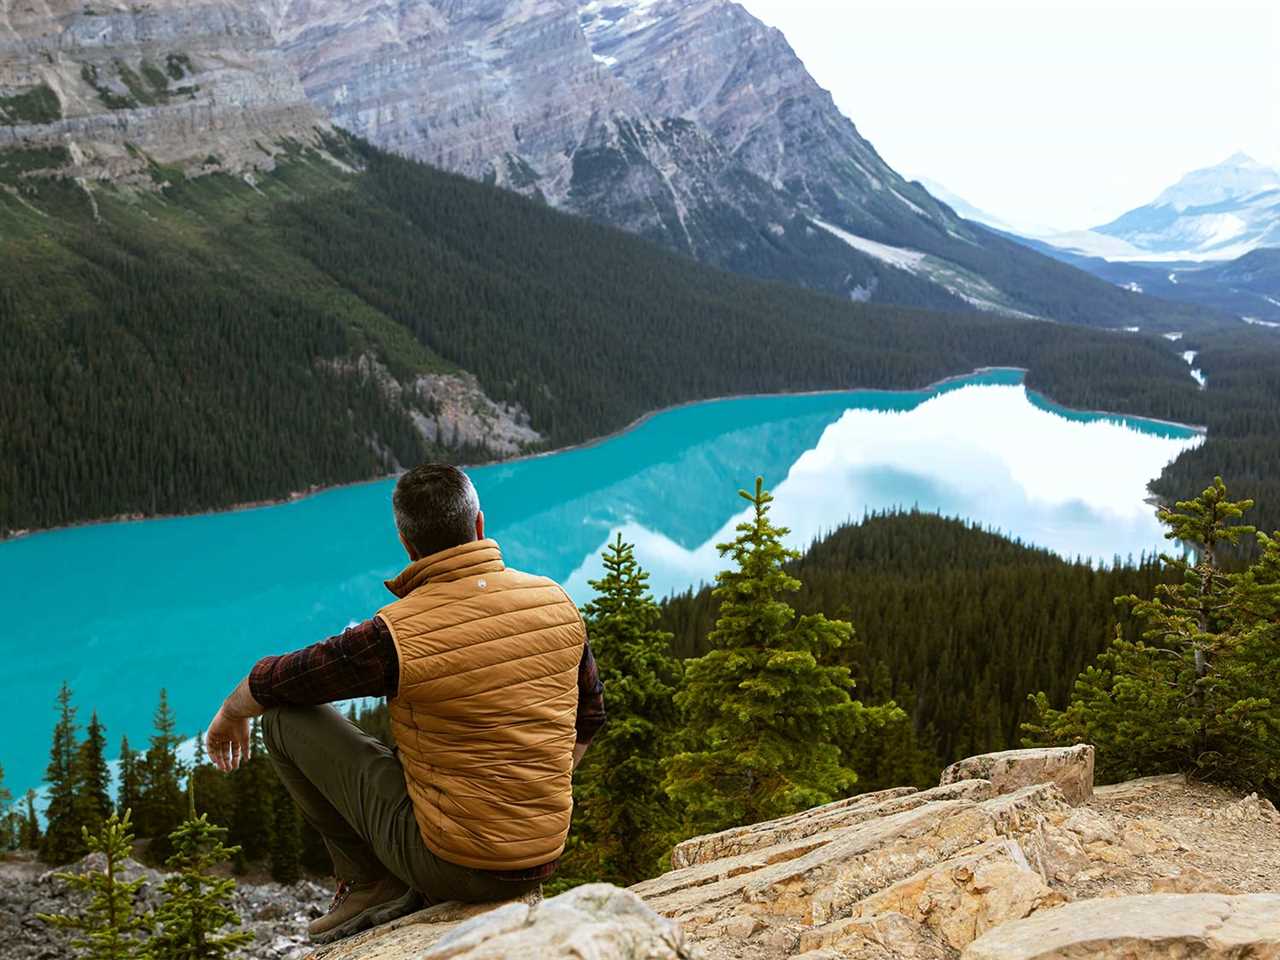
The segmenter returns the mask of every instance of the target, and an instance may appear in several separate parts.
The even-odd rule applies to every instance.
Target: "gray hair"
[[[479,497],[471,481],[464,472],[455,466],[444,464],[423,464],[405,473],[398,481],[393,496],[393,506],[397,528],[403,538],[421,558],[476,540],[476,520],[479,513]]]

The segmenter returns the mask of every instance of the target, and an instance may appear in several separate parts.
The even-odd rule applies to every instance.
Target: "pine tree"
[[[77,797],[80,788],[76,715],[76,709],[72,704],[72,692],[68,683],[63,682],[57,698],[59,717],[54,729],[49,765],[46,770],[46,781],[48,785],[48,801],[45,812],[47,827],[41,846],[41,858],[49,863],[65,864],[81,857],[87,850],[82,829],[81,812]]]
[[[87,728],[86,738],[80,746],[77,759],[79,784],[77,798],[80,822],[92,833],[96,833],[113,811],[111,796],[111,776],[105,753],[106,747],[105,730],[95,711]]]
[[[207,814],[210,822],[218,826],[229,827],[233,823],[234,809],[231,780],[215,768],[208,760],[201,737],[197,737],[193,761],[189,775],[189,782],[193,787],[197,802],[197,813]]]
[[[274,826],[270,852],[270,872],[273,879],[282,884],[293,884],[302,878],[302,842],[301,819],[295,803],[282,784],[277,784],[274,799]]]
[[[206,815],[195,816],[194,790],[188,790],[188,817],[168,838],[173,852],[164,865],[173,872],[161,885],[162,902],[155,912],[156,931],[150,944],[150,960],[220,960],[253,941],[253,933],[246,931],[226,931],[242,922],[229,903],[236,884],[233,879],[216,876],[213,871],[238,853],[238,848],[225,846],[226,829],[210,824]]]
[[[185,770],[176,753],[182,738],[175,733],[176,723],[169,706],[166,691],[161,690],[154,721],[156,733],[150,738],[150,745],[141,763],[141,808],[138,825],[139,834],[153,838],[151,856],[158,860],[169,854],[169,836],[183,820],[186,806],[182,782]]]
[[[232,774],[232,795],[234,799],[234,810],[230,836],[239,849],[235,861],[238,870],[243,870],[247,863],[264,860],[269,857],[274,829],[273,788],[276,778],[261,740],[260,725],[255,721],[251,727],[249,756]]]
[[[35,851],[40,849],[42,836],[39,819],[35,808],[36,792],[31,788],[25,796],[26,806],[20,836],[20,847],[25,850]]]
[[[119,788],[117,796],[117,811],[122,814],[127,810],[138,810],[142,808],[143,802],[142,798],[141,765],[137,752],[131,749],[127,736],[123,736],[121,742],[119,757]]]
[[[671,635],[657,627],[661,614],[648,589],[648,574],[636,561],[633,547],[619,536],[603,553],[605,576],[590,583],[598,595],[583,611],[591,643],[608,695],[609,723],[597,735],[575,780],[576,856],[570,858],[569,871],[600,881],[629,884],[656,874],[678,828],[671,803],[663,788],[662,762],[680,720],[673,699],[680,682],[680,665],[670,653]]]
[[[768,516],[772,497],[757,477],[755,493],[739,492],[752,506],[752,516],[737,526],[737,538],[717,547],[734,565],[718,575],[714,595],[721,603],[715,627],[708,638],[712,651],[686,665],[684,689],[677,696],[691,744],[668,763],[667,793],[687,807],[690,828],[701,832],[773,818],[841,797],[857,779],[843,761],[839,742],[850,735],[855,709],[849,693],[852,684],[848,667],[824,665],[823,661],[853,637],[849,623],[817,614],[798,617],[783,597],[798,590],[801,583],[784,570],[784,563],[799,556],[780,542],[788,531],[773,525]]]
[[[1167,556],[1162,559],[1176,578],[1157,586],[1151,600],[1127,595],[1116,599],[1141,627],[1141,639],[1127,640],[1119,628],[1110,647],[1076,679],[1070,703],[1062,710],[1054,710],[1043,692],[1032,698],[1035,718],[1023,727],[1030,743],[1094,743],[1100,778],[1109,779],[1179,771],[1280,797],[1280,639],[1280,548],[1274,538],[1258,536],[1259,557],[1242,573],[1225,573],[1219,564],[1222,548],[1235,546],[1254,529],[1238,522],[1253,502],[1230,500],[1220,477],[1198,497],[1161,511],[1169,536],[1193,550],[1194,558]]]
[[[12,794],[4,785],[4,778],[3,767],[0,765],[0,810],[4,811],[0,816],[0,849],[11,850],[17,847],[19,842],[19,832],[20,819],[16,811],[12,808],[13,800]]]
[[[127,811],[122,819],[113,813],[96,834],[84,831],[84,843],[87,849],[102,856],[103,867],[78,874],[58,874],[73,890],[90,898],[79,915],[38,915],[42,921],[77,934],[71,945],[87,960],[132,960],[146,957],[144,936],[150,928],[150,916],[137,913],[136,898],[146,878],[129,881],[123,879],[119,871],[131,852],[133,837],[130,828],[130,817]]]

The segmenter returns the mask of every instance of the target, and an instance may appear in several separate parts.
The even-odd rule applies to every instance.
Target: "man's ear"
[[[399,539],[409,558],[410,562],[415,562],[420,558],[415,550],[407,541],[404,537],[403,534],[398,532]]]
[[[476,528],[475,526],[477,540],[481,540],[485,539],[485,532],[484,515],[482,511],[477,513],[476,522]]]

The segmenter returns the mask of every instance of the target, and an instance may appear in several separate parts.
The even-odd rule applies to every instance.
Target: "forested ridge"
[[[1217,352],[1214,331],[1200,334],[1212,389],[1198,392],[1172,344],[1160,339],[978,314],[945,314],[859,304],[717,271],[607,228],[344,139],[327,146],[364,171],[350,177],[308,148],[251,186],[219,174],[174,183],[159,194],[124,194],[107,187],[88,195],[72,181],[19,179],[20,195],[0,193],[0,533],[119,514],[199,511],[372,476],[427,457],[467,459],[475,453],[424,442],[401,400],[355,370],[354,357],[374,356],[402,383],[425,371],[471,370],[491,397],[523,405],[549,446],[576,442],[614,430],[657,407],[724,394],[852,387],[911,388],[984,365],[1026,366],[1029,385],[1072,407],[1115,410],[1211,426],[1209,443],[1186,459],[1188,472],[1219,471],[1270,429],[1267,383],[1255,371],[1273,345],[1264,338]],[[1240,387],[1219,392],[1217,366],[1237,358]],[[1260,472],[1280,458],[1279,440],[1252,454]]]
[[[1133,593],[1148,597],[1164,576],[1155,557],[1128,558],[1107,570],[1073,562],[958,520],[911,512],[875,516],[836,529],[787,567],[803,584],[791,602],[800,614],[821,612],[853,623],[855,640],[838,651],[836,659],[852,668],[859,697],[870,704],[894,700],[913,718],[919,741],[939,765],[982,752],[1019,746],[1021,724],[1029,718],[1029,694],[1044,690],[1055,704],[1066,700],[1075,677],[1111,640],[1118,619],[1113,597]],[[673,650],[684,659],[702,655],[719,607],[709,588],[672,597],[662,603],[662,626],[673,634]]]

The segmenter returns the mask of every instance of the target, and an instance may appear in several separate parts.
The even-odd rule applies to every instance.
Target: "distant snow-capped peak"
[[[1249,197],[1270,190],[1280,189],[1280,171],[1257,161],[1242,152],[1238,152],[1221,163],[1191,172],[1158,196],[1152,205],[1170,207],[1180,212],[1191,208],[1208,206]]]

